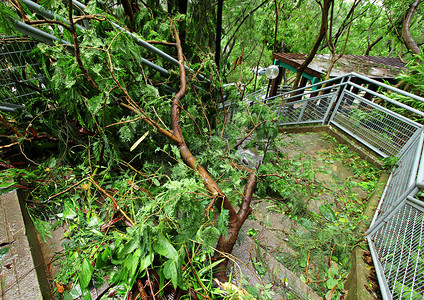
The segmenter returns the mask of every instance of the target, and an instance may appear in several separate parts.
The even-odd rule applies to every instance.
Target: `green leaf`
[[[5,248],[0,248],[0,262],[2,261],[9,251],[9,247],[3,247]]]
[[[176,250],[170,242],[161,234],[162,235],[159,235],[158,241],[153,245],[153,249],[159,254],[166,257],[166,258],[171,259],[178,255]]]
[[[93,270],[93,268],[90,262],[86,259],[84,259],[82,263],[81,274],[80,272],[79,279],[80,285],[82,289],[83,289],[87,288],[90,282],[92,276]]]
[[[140,269],[143,270],[146,268],[148,268],[150,266],[154,259],[154,254],[153,252],[149,254],[140,259],[139,266],[140,264]]]
[[[310,220],[306,218],[299,218],[298,222],[302,225],[301,226],[310,231],[312,230],[314,226],[314,222],[313,222]]]
[[[338,284],[339,280],[337,279],[331,278],[327,280],[326,283],[326,287],[329,289],[331,289]]]
[[[179,281],[179,272],[177,264],[175,260],[168,260],[165,264],[163,270],[164,274],[167,279],[171,279],[172,284],[176,287],[178,286],[180,282]]]
[[[46,241],[46,237],[52,238],[50,231],[51,227],[51,225],[49,222],[38,219],[31,216],[31,218],[35,227],[37,231],[40,235],[44,242]]]
[[[337,222],[337,218],[334,212],[330,206],[326,204],[324,204],[319,207],[319,208],[321,215],[327,220],[333,223]]]
[[[307,266],[308,257],[308,254],[306,250],[305,249],[301,249],[300,256],[300,265],[303,269],[304,268]]]
[[[0,189],[4,189],[12,186],[17,183],[15,182],[6,181],[1,183],[0,184]]]
[[[174,155],[175,155],[177,159],[181,159],[181,156],[180,151],[177,146],[173,145],[171,145],[171,149]]]
[[[96,266],[96,268],[103,268],[103,267],[108,265],[111,257],[112,256],[111,249],[109,245],[107,245],[105,249],[97,255]]]
[[[120,251],[118,256],[119,258],[123,258],[126,255],[132,252],[137,248],[140,247],[140,238],[138,234],[136,234],[131,240],[127,242],[123,249]]]
[[[58,214],[57,216],[63,218],[70,219],[74,219],[77,215],[77,214],[73,207],[71,202],[67,201],[64,205],[63,213]]]
[[[220,259],[220,260],[213,262],[215,263],[210,264],[207,266],[201,269],[198,273],[199,277],[203,277],[204,274],[215,267],[215,266],[219,264],[223,261],[224,261],[224,259]]]
[[[128,271],[128,277],[130,278],[134,278],[138,265],[139,259],[141,255],[141,252],[138,248],[133,254],[126,258],[124,265],[125,267]]]

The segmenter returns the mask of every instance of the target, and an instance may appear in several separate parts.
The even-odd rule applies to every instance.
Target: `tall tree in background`
[[[187,27],[191,30],[188,30],[187,35],[191,42],[195,43],[201,51],[208,53],[212,53],[217,45],[215,44],[216,38],[216,34],[215,30],[217,26],[216,21],[216,1],[210,0],[193,0],[190,4],[188,11],[188,16]]]
[[[412,21],[415,13],[419,4],[420,4],[421,0],[415,0],[409,7],[409,8],[403,22],[402,27],[402,38],[407,48],[415,54],[420,54],[421,50],[413,38],[409,30]]]
[[[293,89],[297,89],[299,85],[301,77],[303,72],[307,67],[313,59],[319,48],[319,47],[327,32],[328,27],[329,13],[330,8],[333,4],[334,0],[324,0],[321,2],[317,2],[321,9],[321,24],[319,32],[314,45],[303,63],[297,69],[296,77],[293,85]]]
[[[390,31],[401,44],[403,46],[409,51],[415,54],[419,53],[422,51],[418,48],[423,45],[424,41],[421,30],[423,26],[424,19],[423,16],[423,12],[419,5],[421,1],[419,0],[403,0],[399,1],[385,0],[382,3],[384,7],[384,13],[390,25]],[[403,52],[402,47],[397,55],[403,56],[408,53]]]
[[[218,69],[219,71],[221,52],[221,48],[222,30],[222,26],[223,8],[224,0],[218,0],[217,15],[216,35],[216,39],[215,44],[216,44],[215,51],[215,62]]]

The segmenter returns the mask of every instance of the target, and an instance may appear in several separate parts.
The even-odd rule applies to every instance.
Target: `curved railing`
[[[424,117],[424,113],[388,97],[387,93],[393,93],[408,97],[424,103],[423,98],[417,96],[360,75],[354,73],[332,79],[262,100],[275,110],[280,125],[324,124],[333,126],[384,158],[397,157],[397,162],[391,173],[368,231],[366,238],[369,244],[381,290],[384,299],[424,299],[424,165],[423,152],[424,132],[423,125],[395,112],[399,107],[418,118]],[[249,94],[246,99],[253,100]]]

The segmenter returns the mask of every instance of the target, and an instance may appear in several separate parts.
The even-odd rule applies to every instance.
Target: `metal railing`
[[[275,110],[280,125],[322,124],[334,126],[382,157],[398,157],[397,162],[392,171],[367,233],[367,238],[373,259],[383,299],[424,299],[424,161],[423,156],[424,130],[423,125],[395,112],[389,108],[403,108],[409,113],[423,117],[424,113],[389,98],[384,95],[388,91],[406,96],[418,101],[424,102],[422,98],[360,75],[352,73],[348,75],[332,79],[279,95],[260,100],[269,105]],[[248,100],[254,100],[247,95]]]
[[[72,44],[70,42],[56,37],[50,33],[43,31],[20,21],[16,21],[14,25],[16,30],[34,39],[51,45],[57,42],[70,45]],[[134,39],[135,43],[144,48],[150,52],[155,54],[172,64],[178,67],[178,60],[165,52],[143,40],[141,37],[127,30],[115,22],[111,22],[112,26],[114,26],[117,31],[121,31],[130,36]],[[26,7],[32,11],[48,19],[59,20],[67,24],[69,24],[67,19],[58,15],[53,12],[46,9],[35,2],[30,0],[21,0]],[[157,71],[166,76],[170,76],[170,71],[156,64],[145,58],[141,58],[144,65]],[[85,5],[76,0],[72,0],[73,6],[78,8],[81,13],[85,13],[86,7]],[[192,73],[196,73],[197,79],[210,82],[203,74],[197,73],[186,65],[185,66],[186,70]],[[86,29],[84,26],[77,25],[78,29],[82,31]],[[91,26],[86,21],[85,25],[88,29]]]
[[[27,39],[16,37],[0,36],[0,110],[7,111],[13,111],[24,106],[20,104],[36,96],[45,91],[45,79],[39,63],[30,53],[35,48],[35,43]]]

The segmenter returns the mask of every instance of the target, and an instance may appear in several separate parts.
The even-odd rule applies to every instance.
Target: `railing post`
[[[332,121],[343,99],[344,92],[352,77],[352,75],[349,75],[349,76],[342,79],[342,84],[344,81],[344,84],[340,86],[336,94],[334,103],[330,106],[329,110],[325,119],[323,120],[328,120],[323,122],[325,124],[329,125]],[[333,109],[334,104],[335,102],[335,106]]]

